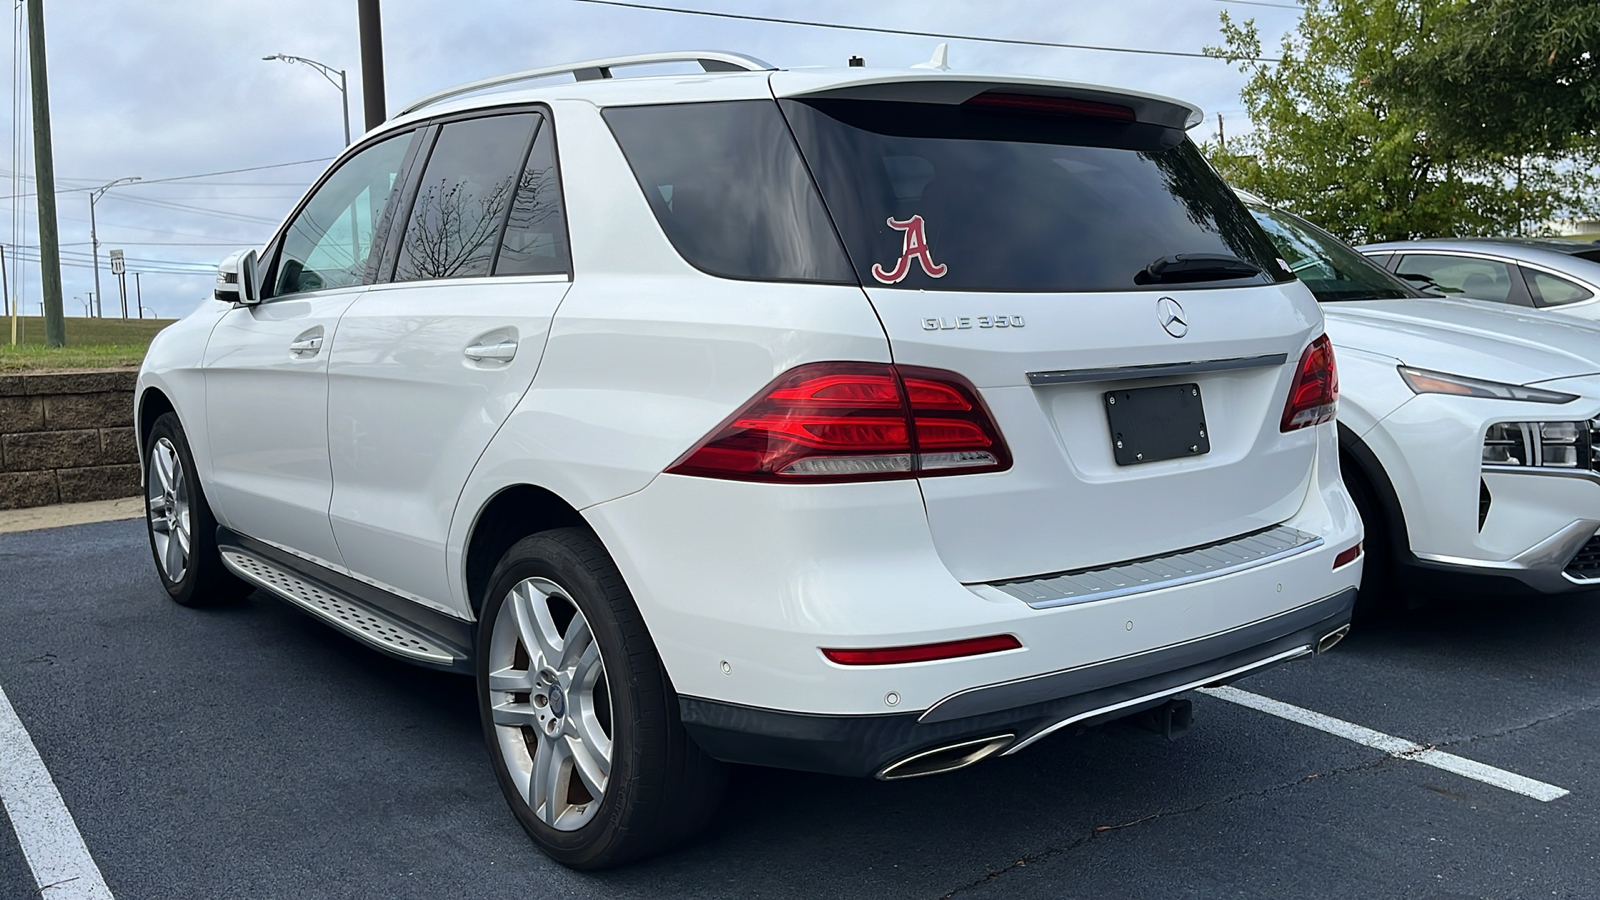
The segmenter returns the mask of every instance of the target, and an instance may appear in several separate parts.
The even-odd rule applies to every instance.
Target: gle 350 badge
[[[955,330],[970,329],[974,327],[983,329],[996,328],[1020,328],[1025,327],[1024,317],[1015,315],[982,315],[973,317],[964,316],[942,317],[926,317],[922,319],[922,328],[926,331]]]

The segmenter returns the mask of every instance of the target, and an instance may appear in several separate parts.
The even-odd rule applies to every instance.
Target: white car
[[[1357,248],[1384,268],[1429,291],[1449,296],[1489,301],[1526,309],[1538,309],[1591,321],[1600,320],[1600,244],[1557,238],[1457,238],[1389,242]]]
[[[260,587],[399,658],[476,675],[489,756],[514,814],[548,855],[577,868],[614,864],[689,836],[715,810],[726,761],[891,779],[933,774],[1023,749],[1049,734],[1145,710],[1182,716],[1175,695],[1327,649],[1347,630],[1360,570],[1361,523],[1336,468],[1336,374],[1319,307],[1184,134],[1199,111],[1174,99],[1045,79],[851,68],[786,72],[732,53],[605,60],[491,79],[420,100],[351,148],[312,189],[261,253],[243,252],[221,267],[214,302],[161,333],[143,364],[137,398],[153,552],[166,590],[188,605]],[[695,74],[608,78],[629,63],[699,62]]]
[[[1600,326],[1484,301],[1433,298],[1399,279],[1307,221],[1248,197],[1250,209],[1297,273],[1320,299],[1341,366],[1339,429],[1342,471],[1367,525],[1367,552],[1362,607],[1421,593],[1535,594],[1588,591],[1600,584]]]

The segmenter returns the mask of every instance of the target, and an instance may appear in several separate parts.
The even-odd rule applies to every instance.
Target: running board
[[[465,656],[395,616],[262,557],[233,546],[223,546],[220,555],[225,566],[237,576],[286,600],[355,638],[380,650],[410,661],[446,668],[459,668],[466,660]]]

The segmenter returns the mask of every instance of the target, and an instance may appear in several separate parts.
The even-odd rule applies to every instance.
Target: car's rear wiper
[[[1176,254],[1157,259],[1136,275],[1134,281],[1138,284],[1165,284],[1246,278],[1260,275],[1262,271],[1259,267],[1235,256],[1218,254]]]

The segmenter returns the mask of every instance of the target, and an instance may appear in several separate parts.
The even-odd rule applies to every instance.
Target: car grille
[[[1600,534],[1589,540],[1566,566],[1565,571],[1568,576],[1577,579],[1600,579]]]

